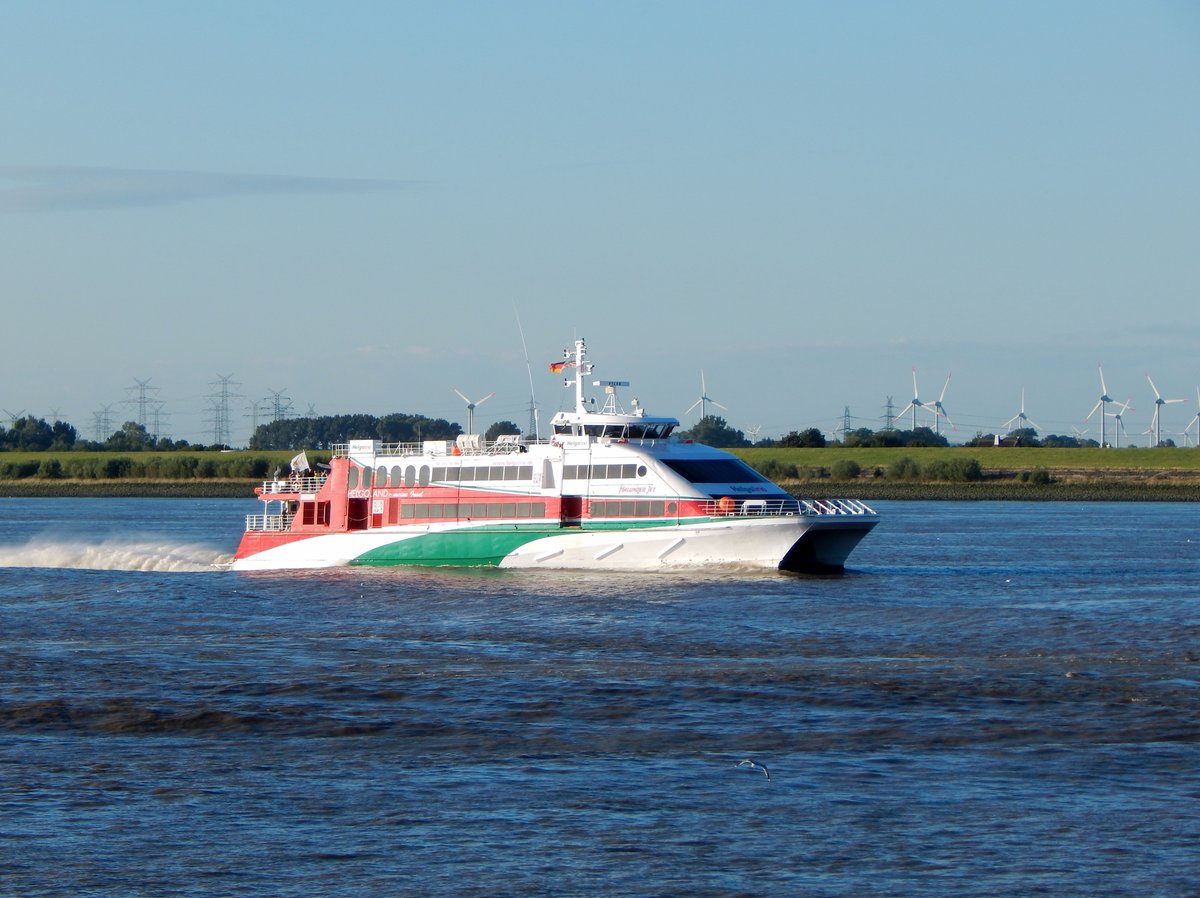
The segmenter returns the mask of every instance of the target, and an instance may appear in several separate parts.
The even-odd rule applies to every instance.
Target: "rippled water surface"
[[[0,500],[0,894],[25,896],[326,895],[1196,896],[1200,880],[1200,508],[1166,504],[878,503],[885,520],[852,556],[853,570],[841,577],[739,574],[646,576],[464,570],[361,570],[282,575],[233,573],[224,568],[252,503],[217,500],[59,500]]]

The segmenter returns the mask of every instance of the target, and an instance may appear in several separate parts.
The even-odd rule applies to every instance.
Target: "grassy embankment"
[[[736,453],[758,468],[781,468],[796,476],[775,476],[786,488],[800,495],[829,494],[866,499],[979,499],[1200,501],[1200,450],[1184,448],[1140,449],[1056,449],[1001,447],[855,448],[834,447],[822,449],[766,449],[740,450]],[[972,459],[979,464],[979,479],[970,481],[937,478],[936,469],[960,466]],[[844,479],[835,476],[848,460],[860,467],[859,477]]]
[[[0,496],[11,497],[101,496],[158,497],[181,496],[210,497],[250,497],[254,486],[269,478],[276,468],[287,471],[294,451],[250,451],[226,452],[0,452]],[[308,453],[311,462],[327,460],[327,453]]]
[[[1200,449],[1049,449],[992,447],[888,448],[748,449],[736,453],[798,495],[833,495],[872,499],[1200,500]],[[293,452],[240,451],[181,453],[0,453],[0,496],[126,496],[251,497],[253,487],[278,467],[286,470]],[[938,479],[938,474],[972,460],[978,463],[978,480]],[[858,477],[846,478],[847,461],[859,467]],[[324,454],[309,452],[310,461],[324,460]],[[122,476],[103,476],[119,468]],[[53,457],[58,466],[45,464]]]

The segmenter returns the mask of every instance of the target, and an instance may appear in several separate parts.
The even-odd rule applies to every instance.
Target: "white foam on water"
[[[21,545],[0,546],[0,567],[173,572],[200,572],[228,569],[234,559],[227,553],[218,552],[210,545],[110,539],[98,542],[67,541],[42,537],[36,537]]]

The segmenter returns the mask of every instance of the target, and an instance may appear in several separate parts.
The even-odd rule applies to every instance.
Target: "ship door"
[[[580,526],[583,508],[583,498],[579,496],[561,496],[561,522],[563,526]]]
[[[348,530],[367,530],[370,513],[369,499],[364,498],[350,498],[348,502]]]

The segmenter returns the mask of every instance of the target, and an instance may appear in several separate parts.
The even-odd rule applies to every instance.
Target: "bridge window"
[[[767,482],[764,477],[739,460],[733,459],[663,459],[664,464],[682,476],[690,483],[719,483],[723,484],[740,483],[758,483]]]

